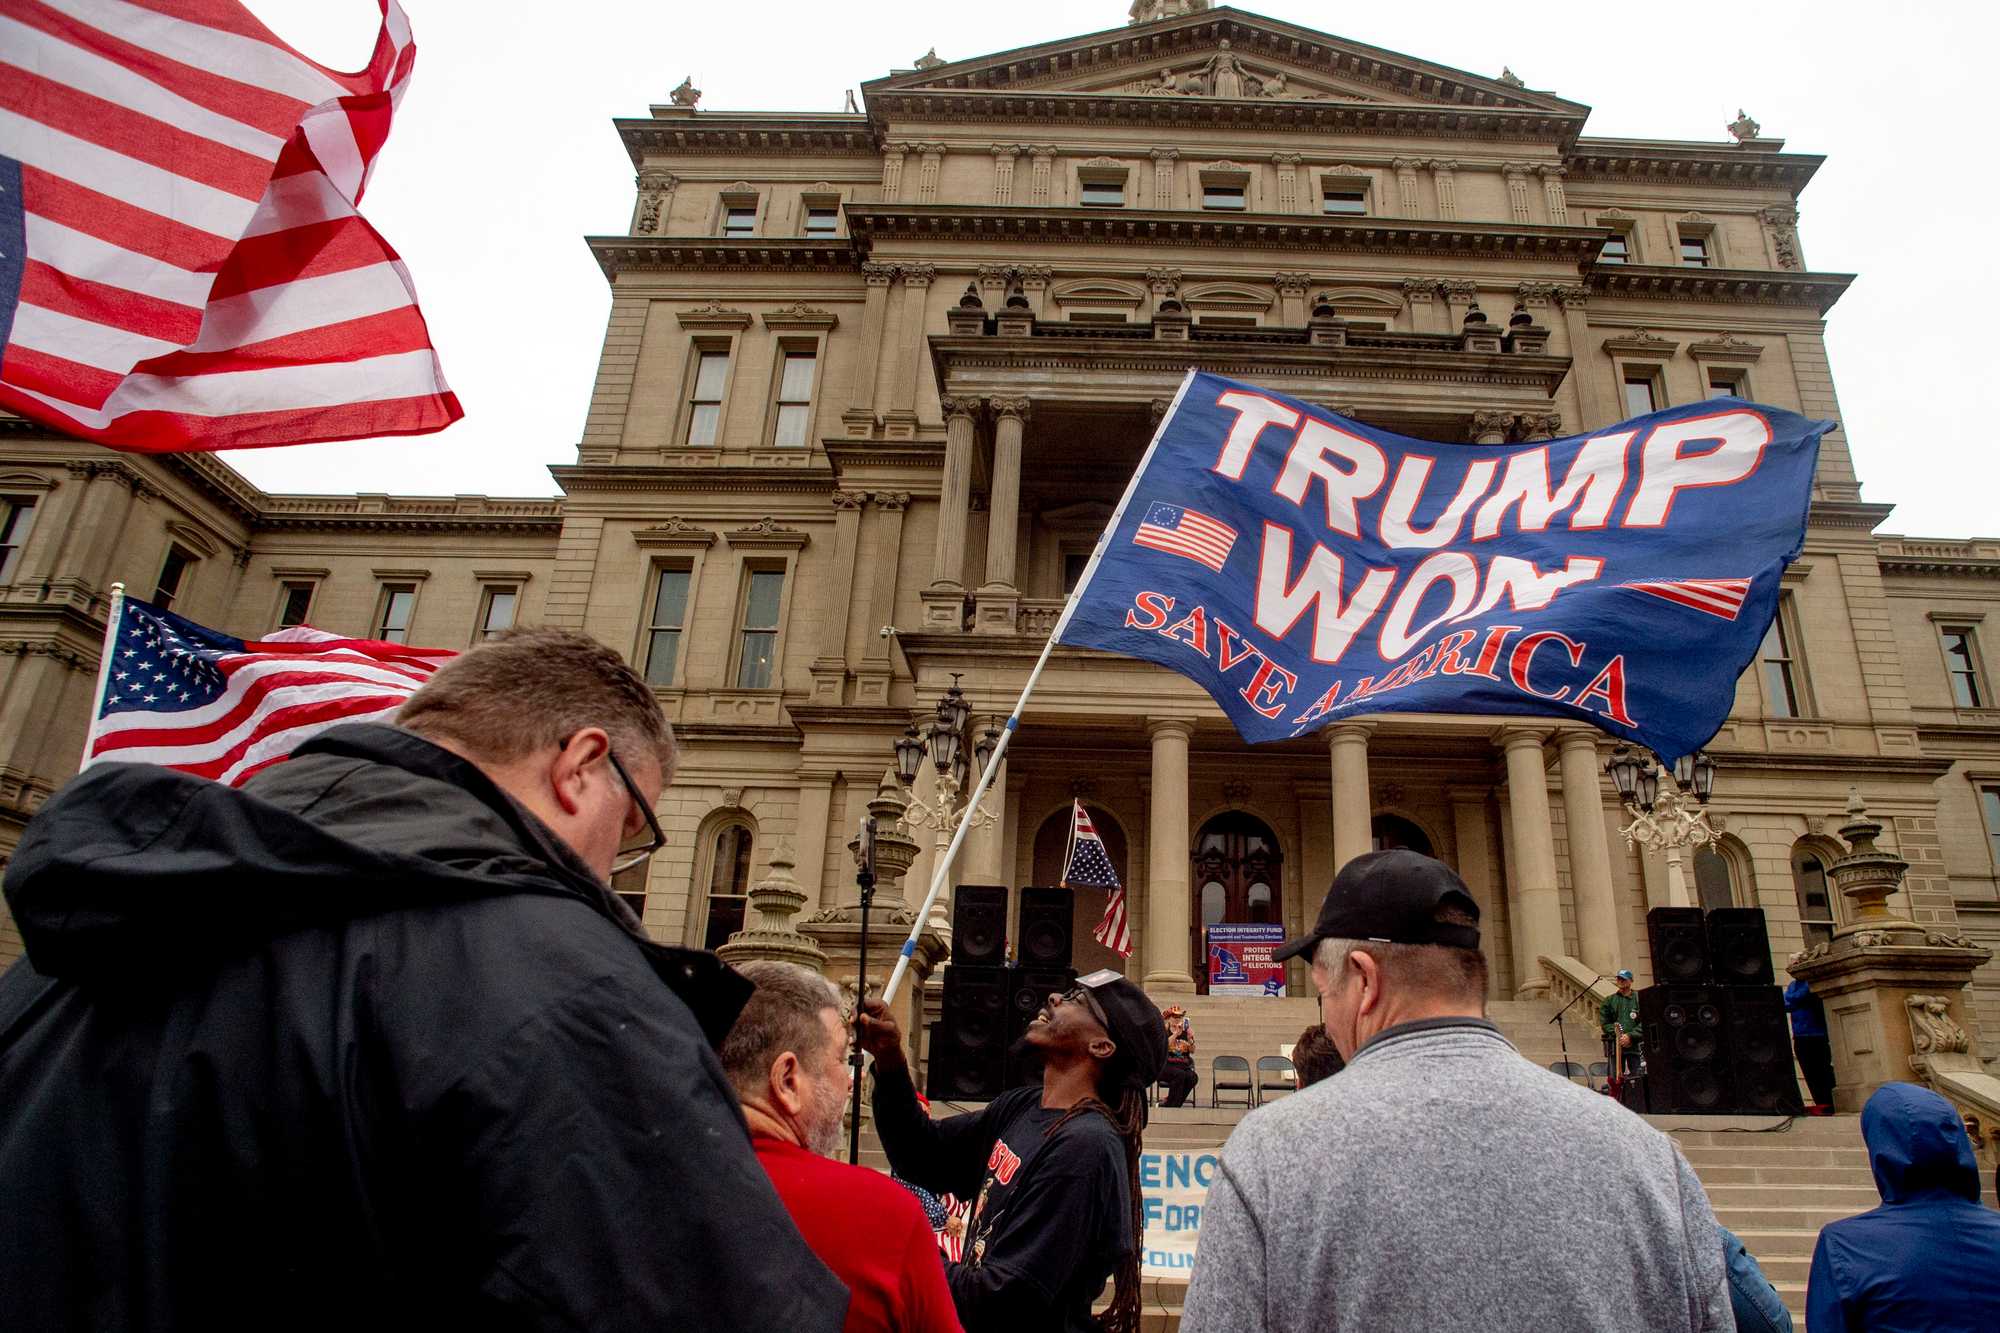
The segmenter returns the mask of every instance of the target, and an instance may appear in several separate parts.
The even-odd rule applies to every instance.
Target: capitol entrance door
[[[1208,821],[1197,835],[1192,855],[1191,967],[1199,993],[1208,994],[1207,926],[1226,923],[1271,923],[1280,921],[1282,855],[1276,835],[1264,822],[1245,812],[1227,812]]]

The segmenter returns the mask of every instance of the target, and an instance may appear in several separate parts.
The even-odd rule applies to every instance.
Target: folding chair
[[[1242,1093],[1245,1107],[1255,1106],[1250,1063],[1242,1056],[1220,1055],[1213,1058],[1211,1065],[1211,1108],[1219,1107],[1219,1096],[1225,1091]],[[1225,1074],[1232,1076],[1225,1080]]]
[[[1285,1056],[1267,1056],[1258,1057],[1255,1068],[1256,1080],[1256,1101],[1260,1105],[1273,1096],[1289,1095],[1297,1090],[1296,1071],[1290,1059]],[[1267,1086],[1266,1073],[1272,1076]]]
[[[1587,1074],[1589,1085],[1593,1091],[1603,1092],[1608,1089],[1609,1081],[1609,1064],[1603,1060],[1589,1063]]]
[[[1585,1086],[1589,1086],[1589,1075],[1585,1066],[1577,1062],[1559,1060],[1551,1063],[1549,1067],[1551,1071],[1572,1081],[1583,1080]]]

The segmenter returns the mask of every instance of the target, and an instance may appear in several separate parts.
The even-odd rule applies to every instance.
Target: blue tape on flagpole
[[[913,957],[916,947],[916,940],[913,938],[906,940],[900,951],[901,955],[905,958],[909,958]]]
[[[1006,722],[1006,729],[1010,731],[1014,731],[1018,729],[1019,721],[1018,716],[1010,716]]]

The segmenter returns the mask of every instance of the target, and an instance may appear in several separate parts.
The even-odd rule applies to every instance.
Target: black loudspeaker
[[[1717,987],[1657,985],[1639,990],[1640,1016],[1648,1055],[1646,1076],[1649,1107],[1655,1113],[1723,1113],[1733,1110],[1734,1092],[1727,1062],[1727,1035],[1723,996]],[[1655,909],[1648,920],[1662,912],[1682,909]]]
[[[1071,966],[1074,901],[1075,894],[1068,888],[1024,888],[1021,892],[1017,961],[1021,967],[1029,969],[1065,969]]]
[[[931,1073],[927,1081],[930,1097],[950,1100],[989,1099],[1003,1090],[1009,1022],[1008,968],[953,965],[945,968],[942,1014],[933,1038]]]
[[[1015,968],[1012,972],[1008,1035],[1010,1044],[1022,1036],[1049,996],[1065,993],[1074,983],[1076,974],[1073,969]]]
[[[1774,985],[1715,987],[1722,1000],[1729,1068],[1734,1080],[1734,1109],[1745,1114],[1802,1115],[1803,1105],[1794,1068],[1787,1015],[1781,990]],[[1758,939],[1762,939],[1761,920],[1758,924]]]
[[[951,963],[955,966],[996,967],[1005,964],[1006,924],[1008,891],[1006,886],[962,885],[954,891]]]
[[[1763,910],[1756,908],[1713,909],[1706,916],[1707,949],[1710,970],[1716,984],[1734,987],[1760,987],[1774,984],[1774,974]]]
[[[1653,908],[1647,915],[1647,926],[1655,983],[1665,986],[1692,986],[1706,983],[1710,976],[1703,913],[1700,908]]]

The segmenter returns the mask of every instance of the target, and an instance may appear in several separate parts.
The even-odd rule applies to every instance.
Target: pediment
[[[867,84],[868,94],[925,92],[1003,92],[1216,99],[1224,101],[1323,101],[1476,107],[1582,114],[1585,107],[1490,76],[1474,74],[1232,8],[1223,7],[904,72]]]

